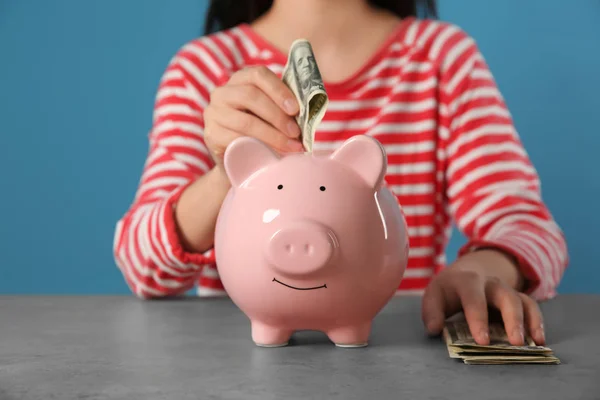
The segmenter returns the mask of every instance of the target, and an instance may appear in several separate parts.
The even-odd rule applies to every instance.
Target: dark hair
[[[216,31],[228,29],[243,23],[251,23],[271,8],[273,0],[211,0],[205,21],[205,35]],[[413,16],[418,17],[419,11],[428,17],[437,18],[437,13],[436,0],[368,0],[372,5],[389,11],[401,18]]]

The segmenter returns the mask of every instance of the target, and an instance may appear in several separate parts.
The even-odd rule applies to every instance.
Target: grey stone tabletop
[[[129,296],[102,297],[32,296],[0,296],[0,400],[27,399],[167,399],[171,400],[200,399],[361,399],[536,399],[600,399],[600,295],[559,295],[556,299],[540,304],[544,313],[548,345],[562,361],[561,365],[532,365],[470,366],[449,358],[441,338],[431,338],[426,335],[420,319],[420,297],[395,297],[375,319],[369,347],[354,349],[337,348],[320,332],[298,332],[288,347],[278,348],[256,347],[251,340],[249,321],[228,298],[207,299],[191,298],[145,301]]]

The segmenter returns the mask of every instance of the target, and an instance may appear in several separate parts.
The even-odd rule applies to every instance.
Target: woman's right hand
[[[292,91],[271,71],[263,66],[245,68],[233,74],[229,81],[224,85],[215,89],[211,94],[210,102],[204,112],[205,126],[205,142],[218,166],[222,165],[225,149],[235,139],[241,136],[249,136],[259,139],[279,153],[304,151],[299,138],[301,131],[293,116],[299,112],[299,105]]]

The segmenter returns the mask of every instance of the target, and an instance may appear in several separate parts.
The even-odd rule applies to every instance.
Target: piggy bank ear
[[[276,153],[259,140],[251,137],[243,136],[232,141],[228,146],[224,154],[224,167],[230,181],[233,186],[240,186],[253,174],[262,168],[272,163],[276,162],[279,158]]]
[[[345,141],[340,148],[331,154],[330,158],[342,164],[351,169],[356,173],[370,186],[377,189],[381,184],[385,175],[387,167],[387,159],[385,150],[378,140],[366,135],[357,135]]]

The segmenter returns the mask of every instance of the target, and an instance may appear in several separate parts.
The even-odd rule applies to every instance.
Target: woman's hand
[[[243,69],[233,74],[228,83],[215,89],[211,94],[210,103],[204,111],[205,127],[205,141],[217,165],[221,165],[225,150],[230,142],[241,136],[252,136],[262,141],[280,153],[303,150],[302,145],[299,141],[300,129],[293,116],[299,112],[299,105],[291,90],[271,71],[263,66]]]
[[[436,335],[441,333],[446,318],[458,312],[463,311],[471,332],[477,343],[484,345],[489,343],[488,307],[498,310],[501,314],[509,340],[514,345],[524,345],[524,335],[529,334],[538,345],[543,345],[545,341],[541,312],[536,301],[520,291],[523,285],[523,279],[512,259],[500,251],[494,250],[479,250],[463,256],[432,279],[423,297],[422,312],[423,321],[430,334]]]

